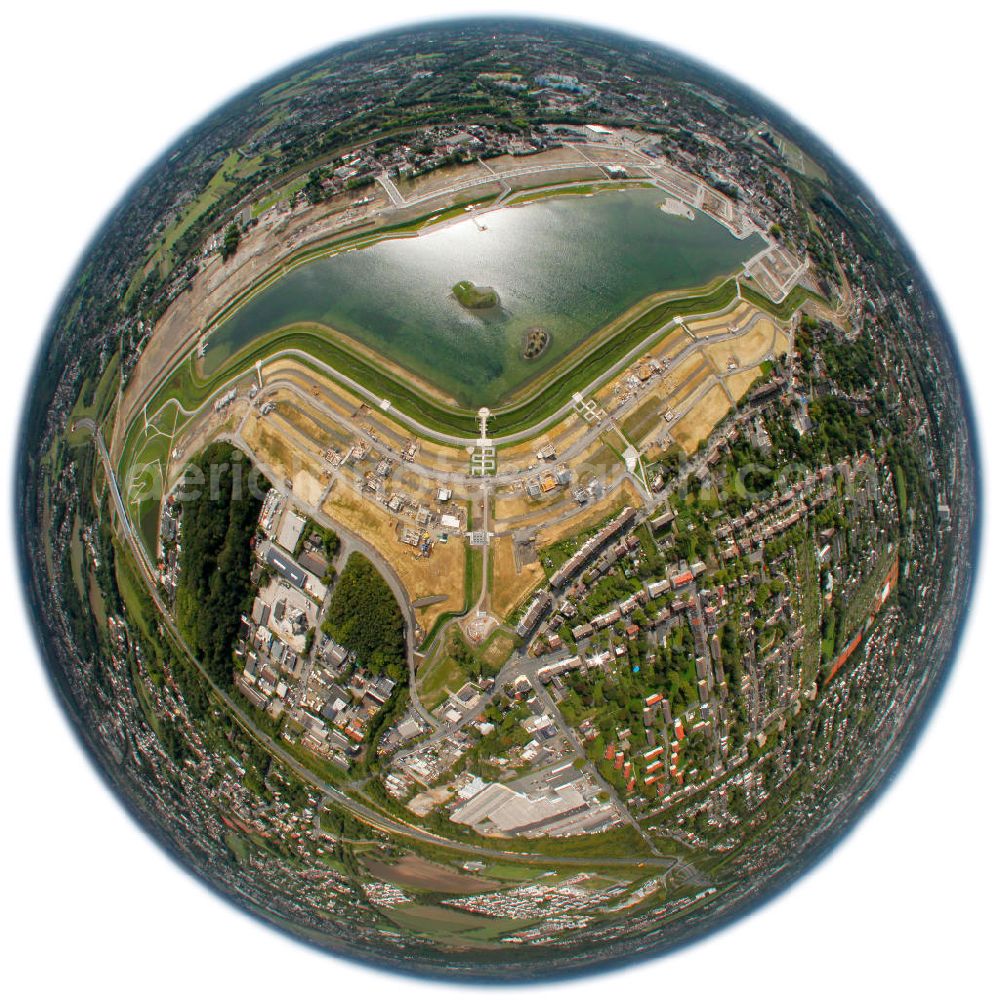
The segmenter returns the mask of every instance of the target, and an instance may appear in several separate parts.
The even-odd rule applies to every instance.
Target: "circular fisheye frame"
[[[330,952],[411,973],[496,981],[567,975],[663,953],[719,927],[787,885],[836,843],[912,744],[949,666],[974,574],[978,494],[974,438],[962,375],[940,307],[899,233],[850,171],[805,129],[744,87],[674,52],[595,29],[512,19],[411,27],[336,47],[250,88],[189,131],[126,195],[71,278],[47,334],[23,418],[18,485],[20,562],[46,666],[85,747],[125,805],[179,862],[245,911]]]

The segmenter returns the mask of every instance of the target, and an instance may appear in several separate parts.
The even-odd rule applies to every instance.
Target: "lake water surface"
[[[387,239],[375,245],[302,264],[251,299],[210,336],[204,363],[209,374],[223,365],[229,357],[265,333],[299,322],[319,323],[335,328],[419,375],[469,407],[496,406],[520,386],[545,371],[595,331],[653,292],[701,286],[717,276],[733,273],[766,244],[757,234],[740,241],[709,216],[697,212],[693,221],[659,211],[662,193],[651,188],[547,199],[516,207],[505,207],[406,239]],[[451,286],[464,279],[497,289],[501,307],[483,312],[466,310],[451,296]],[[544,353],[532,362],[521,358],[523,336],[534,325],[546,329],[552,340]]]

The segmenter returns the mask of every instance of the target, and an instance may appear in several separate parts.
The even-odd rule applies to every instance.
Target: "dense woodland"
[[[405,625],[401,611],[389,586],[371,563],[356,551],[350,555],[333,592],[323,628],[334,640],[355,653],[361,666],[374,673],[385,674],[397,681],[404,679],[406,671]]]
[[[207,474],[205,487],[187,490],[191,497],[182,501],[181,541],[182,554],[175,609],[177,624],[210,674],[219,684],[228,684],[232,677],[232,652],[237,634],[241,612],[247,610],[252,597],[252,542],[261,507],[261,490],[249,488],[254,469],[249,459],[228,445],[219,442],[205,450],[196,465]]]

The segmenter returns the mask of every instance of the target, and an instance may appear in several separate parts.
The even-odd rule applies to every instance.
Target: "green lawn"
[[[663,397],[655,392],[651,397],[634,410],[621,425],[621,429],[625,436],[636,445],[644,439],[661,421],[661,413],[666,408]]]
[[[425,904],[410,904],[402,907],[395,907],[387,911],[393,921],[401,926],[433,937],[456,942],[471,937],[476,940],[489,940],[518,928],[529,926],[536,921],[499,918],[470,913],[458,909]]]
[[[454,657],[439,652],[430,666],[422,672],[418,685],[420,700],[428,709],[433,710],[445,700],[449,691],[453,692],[458,691],[467,679],[467,673]]]
[[[248,859],[250,855],[250,846],[248,842],[233,831],[226,831],[224,837],[226,844],[238,862],[242,863]]]
[[[116,549],[115,572],[117,587],[129,618],[135,623],[148,639],[152,637],[151,628],[155,617],[149,614],[149,599],[140,581],[136,579],[131,567],[131,561],[121,557],[121,551]]]
[[[81,599],[85,599],[85,585],[83,571],[83,544],[79,533],[80,529],[79,516],[74,515],[70,539],[70,555],[71,571],[74,583]]]
[[[492,664],[481,662],[478,653],[469,647],[457,626],[453,625],[443,637],[433,658],[422,667],[418,676],[418,691],[421,702],[429,709],[434,709],[444,701],[449,691],[457,692],[471,675],[475,675]],[[468,666],[463,666],[459,657],[466,658]],[[489,643],[482,650],[488,649]]]
[[[507,881],[520,882],[537,880],[543,874],[552,868],[545,866],[533,866],[504,862],[489,862],[484,870],[478,874],[484,877]]]
[[[96,382],[91,378],[85,379],[70,415],[70,424],[83,418],[99,419],[106,411],[118,387],[118,381],[120,356],[117,351],[107,362],[103,371]]]
[[[140,431],[129,453],[129,461],[120,462],[120,487],[131,518],[138,529],[142,541],[151,557],[155,557],[159,534],[159,513],[166,482],[168,464],[178,412],[172,407],[173,413],[165,411],[161,417],[147,425],[141,423]]]
[[[286,185],[275,190],[253,205],[252,212],[256,218],[280,201],[289,199],[306,185],[309,180],[309,174],[307,173]]]
[[[263,157],[243,158],[237,150],[231,150],[198,198],[188,204],[185,208],[166,228],[161,239],[152,256],[152,261],[170,261],[173,248],[177,241],[198,218],[208,211],[234,187],[238,179],[253,173],[262,161]]]
[[[844,611],[842,634],[845,642],[849,641],[864,623],[871,612],[876,596],[881,588],[894,560],[899,557],[894,549],[882,553],[872,571],[850,596]]]
[[[127,487],[129,474],[138,468],[165,477],[170,446],[181,415],[168,405],[173,401],[189,411],[197,408],[223,386],[252,367],[256,360],[293,350],[308,356],[302,364],[337,383],[337,374],[364,386],[373,393],[390,400],[397,409],[433,432],[472,438],[478,429],[472,412],[439,403],[372,360],[363,357],[326,334],[321,326],[293,327],[278,330],[248,345],[208,378],[198,375],[193,354],[184,359],[164,381],[144,410],[155,415],[149,426],[141,416],[134,419],[127,432],[118,472]],[[605,374],[610,377],[615,367],[646,338],[669,323],[675,315],[693,315],[721,310],[736,298],[738,284],[732,278],[695,293],[678,294],[656,304],[580,356],[570,356],[546,375],[546,385],[521,402],[494,411],[493,429],[494,436],[514,435],[538,424],[544,432],[557,409],[573,394]],[[811,294],[797,286],[779,307],[743,284],[739,289],[744,299],[786,320]],[[149,552],[155,553],[159,495],[135,504],[132,512]],[[640,436],[659,419],[651,401],[626,422],[626,433]],[[469,550],[466,580],[466,605],[470,607],[478,591],[482,554]],[[113,389],[117,364],[108,365],[94,394],[94,410],[99,413]],[[356,245],[419,226],[421,219],[339,242]],[[221,311],[215,321],[223,319],[256,289],[250,289]],[[447,619],[443,616],[436,623],[427,642]],[[295,260],[286,263],[272,278],[295,264]]]

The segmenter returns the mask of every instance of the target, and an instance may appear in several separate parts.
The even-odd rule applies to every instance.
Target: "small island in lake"
[[[522,347],[522,357],[526,360],[533,360],[540,356],[549,345],[551,339],[548,332],[539,327],[533,327],[527,331],[524,337]]]
[[[468,309],[486,309],[496,307],[499,303],[499,296],[493,288],[488,286],[478,286],[467,280],[459,282],[452,287],[452,292],[462,306]]]

